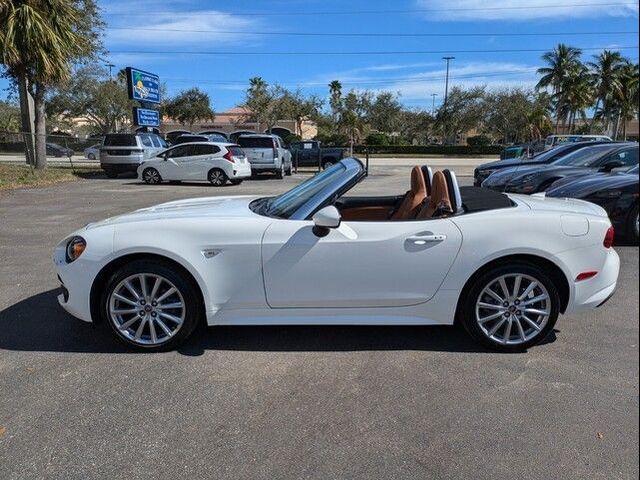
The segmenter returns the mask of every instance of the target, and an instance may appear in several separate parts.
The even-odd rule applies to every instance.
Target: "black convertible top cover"
[[[463,206],[466,213],[471,213],[511,207],[515,204],[504,194],[490,189],[470,186],[462,186],[460,190]]]

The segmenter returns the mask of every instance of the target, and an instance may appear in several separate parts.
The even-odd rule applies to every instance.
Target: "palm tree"
[[[568,117],[569,123],[569,133],[573,133],[577,116],[584,120],[586,117],[586,109],[592,105],[593,97],[593,90],[589,78],[587,69],[582,63],[574,66],[569,72],[562,85],[563,108]]]
[[[580,49],[560,43],[553,50],[542,55],[542,59],[546,62],[547,66],[538,69],[537,73],[542,75],[536,86],[537,89],[544,89],[551,87],[556,103],[556,134],[558,129],[558,125],[561,117],[567,109],[565,95],[563,87],[566,83],[567,78],[575,69],[577,65],[581,65],[580,57],[582,53]],[[562,118],[564,123],[566,115]]]
[[[329,101],[333,119],[334,123],[339,122],[340,115],[342,107],[342,83],[338,80],[334,80],[329,83],[330,101]]]
[[[100,38],[95,32],[91,22],[95,20],[101,27],[101,22],[96,19],[97,9],[93,0],[0,0],[0,48],[1,62],[6,68],[8,74],[27,89],[34,99],[35,113],[35,168],[46,168],[45,95],[49,87],[64,82],[69,79],[71,62],[81,57],[87,56],[98,50]]]
[[[639,65],[626,61],[621,68],[620,73],[620,88],[616,93],[614,99],[618,119],[615,129],[615,138],[617,139],[620,121],[622,121],[622,138],[626,141],[626,133],[627,121],[632,119],[638,114],[639,92]]]
[[[598,55],[594,55],[594,61],[586,63],[590,70],[590,75],[592,83],[596,96],[596,102],[594,110],[594,118],[589,129],[592,131],[596,118],[599,117],[603,118],[606,130],[608,130],[611,117],[611,103],[614,96],[621,88],[620,77],[622,67],[624,64],[624,60],[620,52],[605,50]],[[598,110],[602,104],[602,110]]]

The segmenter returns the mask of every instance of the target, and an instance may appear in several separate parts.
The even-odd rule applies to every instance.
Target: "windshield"
[[[605,154],[619,146],[616,145],[600,145],[602,146],[586,147],[571,153],[554,162],[553,165],[563,166],[586,167],[592,166],[594,164]]]
[[[274,148],[274,140],[270,137],[240,137],[237,142],[241,147],[246,148]]]
[[[264,199],[263,203],[257,206],[257,213],[282,218],[288,218],[312,198],[332,183],[342,177],[346,169],[342,163],[337,163],[300,184],[282,195],[268,199]]]

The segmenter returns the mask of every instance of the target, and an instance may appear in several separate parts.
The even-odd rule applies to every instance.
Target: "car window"
[[[150,137],[152,141],[154,147],[159,148],[163,147],[162,146],[161,142],[159,137],[155,135],[151,135]]]
[[[270,137],[240,137],[237,142],[241,147],[246,148],[273,148],[273,139]]]
[[[185,157],[191,155],[191,146],[189,145],[182,145],[173,148],[167,152],[167,156],[170,158],[178,158]]]
[[[217,153],[220,151],[220,148],[215,145],[211,145],[200,144],[196,145],[192,146],[193,155],[209,155]]]
[[[601,157],[617,147],[614,145],[599,145],[597,146],[592,146],[583,148],[568,154],[553,162],[553,165],[581,167],[588,167],[596,164],[603,158]]]
[[[243,151],[241,147],[237,146],[229,146],[225,147],[231,152],[232,156],[237,157],[244,157],[246,156],[244,151]]]
[[[630,166],[638,164],[638,148],[629,148],[615,153],[606,159],[605,163],[612,161],[618,161],[622,162],[624,166]]]
[[[153,147],[153,144],[149,136],[144,135],[140,136],[143,145],[147,147]]]
[[[132,134],[106,134],[103,145],[106,146],[137,146],[136,136]]]
[[[266,211],[267,215],[283,218],[288,218],[313,197],[333,182],[341,177],[346,169],[340,162],[331,167],[303,182],[289,191],[277,197],[270,199]]]

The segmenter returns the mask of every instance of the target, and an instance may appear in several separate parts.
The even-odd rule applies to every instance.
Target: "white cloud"
[[[459,0],[455,2],[448,0],[417,0],[417,8],[428,10],[424,12],[425,17],[429,19],[454,21],[503,20],[527,21],[533,19],[559,19],[610,16],[638,16],[638,4],[614,6],[601,4],[605,3],[630,3],[629,0],[568,0],[564,3],[573,4],[562,8],[562,3],[546,0],[505,0],[498,4],[481,0]],[[576,6],[576,4],[583,5],[589,6]]]
[[[125,46],[129,49],[159,47],[197,47],[205,49],[220,45],[240,44],[246,46],[256,41],[256,36],[251,33],[260,30],[260,21],[250,17],[236,15],[216,10],[195,10],[192,2],[185,0],[169,5],[144,0],[135,2],[112,2],[102,6],[107,22],[106,44],[110,48]],[[160,13],[153,11],[162,8]],[[149,15],[143,15],[148,9]],[[174,11],[167,11],[170,7]]]

